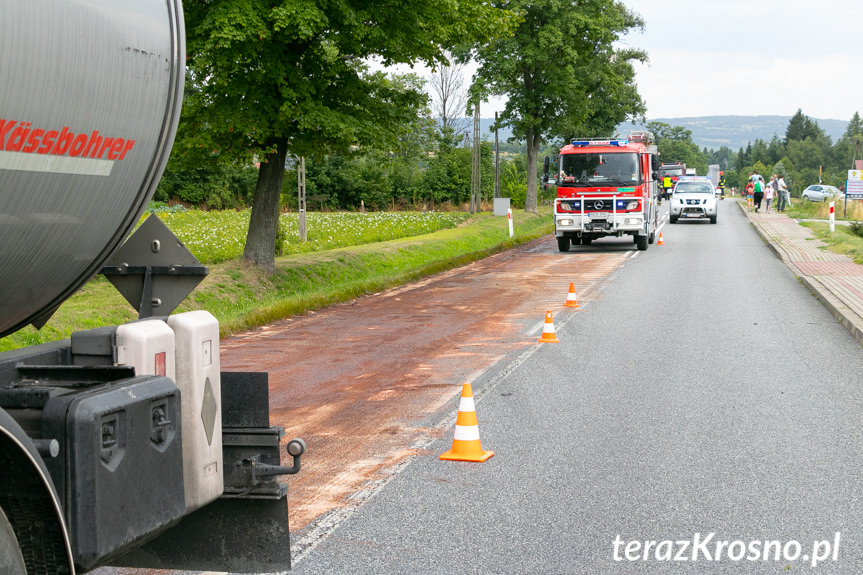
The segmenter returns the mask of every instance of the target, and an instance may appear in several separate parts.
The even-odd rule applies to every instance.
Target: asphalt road
[[[563,573],[776,573],[780,572],[863,573],[863,498],[861,441],[863,361],[858,344],[760,240],[735,205],[722,203],[718,223],[684,222],[662,228],[664,244],[638,253],[615,271],[599,295],[578,310],[556,313],[555,324],[560,343],[519,347],[476,375],[473,381],[482,447],[496,452],[486,463],[443,462],[436,457],[451,446],[451,432],[405,463],[349,513],[338,514],[294,536],[296,575],[327,573]],[[553,238],[538,249],[556,252]],[[572,254],[557,254],[563,266]],[[601,250],[602,240],[588,249]]]

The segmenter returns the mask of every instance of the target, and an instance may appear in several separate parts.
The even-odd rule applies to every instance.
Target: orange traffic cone
[[[559,343],[560,341],[555,334],[554,326],[551,311],[547,311],[542,335],[537,342],[550,342]]]
[[[659,234],[659,238],[657,244],[658,245],[664,245],[663,237],[661,231]]]
[[[480,440],[472,389],[470,383],[464,383],[456,423],[452,448],[439,456],[440,460],[483,462],[493,456],[495,452],[482,450]]]
[[[570,283],[569,292],[567,296],[566,300],[563,307],[579,308],[580,307],[577,302],[574,285],[574,283]]]

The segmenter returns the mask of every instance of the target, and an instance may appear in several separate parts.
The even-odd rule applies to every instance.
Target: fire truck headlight
[[[572,226],[574,222],[573,221],[572,219],[561,219],[557,221],[560,226]]]
[[[625,224],[630,225],[641,225],[643,219],[639,218],[626,218],[625,220]]]
[[[630,210],[634,210],[638,208],[639,204],[638,200],[628,200],[630,201],[622,200],[617,200],[616,205],[617,209],[622,210],[628,211]]]

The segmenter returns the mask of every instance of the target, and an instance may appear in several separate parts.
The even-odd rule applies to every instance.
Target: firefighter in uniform
[[[720,193],[720,199],[724,199],[725,197],[725,188],[726,184],[725,180],[724,173],[723,171],[720,171],[719,183]]]

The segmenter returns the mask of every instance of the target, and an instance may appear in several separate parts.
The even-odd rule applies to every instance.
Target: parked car
[[[808,186],[802,193],[802,198],[815,202],[823,201],[826,199],[844,199],[844,193],[835,187],[827,185],[818,184]]]
[[[679,179],[674,188],[671,197],[669,216],[669,222],[673,224],[677,222],[679,218],[689,219],[708,218],[711,224],[717,223],[717,200],[714,185],[710,178],[705,176],[687,176]]]

